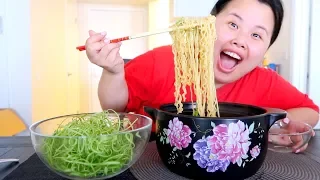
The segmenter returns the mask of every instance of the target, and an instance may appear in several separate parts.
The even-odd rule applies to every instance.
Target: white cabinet
[[[205,16],[209,15],[217,0],[198,0],[200,1],[192,0],[174,0],[174,17],[185,16]]]

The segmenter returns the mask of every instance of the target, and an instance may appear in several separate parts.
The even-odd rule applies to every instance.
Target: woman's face
[[[268,5],[261,3],[257,0],[232,0],[216,17],[216,21],[217,39],[215,43],[215,61],[214,63],[215,77],[217,88],[223,85],[237,80],[255,68],[262,60],[269,46],[272,35],[274,24],[274,18],[272,10]]]

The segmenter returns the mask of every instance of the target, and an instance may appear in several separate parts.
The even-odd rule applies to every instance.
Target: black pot
[[[265,108],[248,105],[232,103],[219,103],[220,117],[214,118],[192,116],[192,109],[197,105],[190,103],[183,103],[183,114],[177,114],[176,107],[172,104],[163,105],[158,109],[147,107],[143,108],[156,122],[156,142],[159,155],[166,167],[171,171],[187,178],[196,179],[220,179],[224,178],[231,179],[244,179],[253,175],[257,172],[264,162],[268,147],[268,130],[276,121],[286,117],[286,112],[282,110],[278,109]]]

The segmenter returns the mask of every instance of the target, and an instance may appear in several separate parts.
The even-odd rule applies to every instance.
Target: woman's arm
[[[263,78],[263,84],[268,83],[268,88],[265,93],[264,100],[267,104],[267,106],[272,107],[278,108],[288,111],[288,118],[292,121],[298,121],[307,123],[314,127],[318,123],[319,119],[319,107],[310,99],[308,95],[300,91],[289,82],[287,81],[273,70],[268,70],[264,69],[261,78]]]
[[[128,89],[124,73],[116,74],[112,74],[108,72],[105,70],[103,70],[101,78],[99,83],[98,90],[98,95],[102,109],[106,110],[107,109],[112,109],[116,111],[124,111],[128,101]]]
[[[316,126],[319,121],[319,113],[316,111],[310,108],[300,107],[302,108],[295,108],[289,109],[287,110],[288,116],[288,118],[292,121],[302,121],[312,126],[312,127]]]

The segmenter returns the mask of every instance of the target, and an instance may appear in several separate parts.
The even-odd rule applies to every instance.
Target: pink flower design
[[[258,145],[257,145],[253,147],[250,151],[251,156],[254,158],[256,158],[260,153],[260,149]]]
[[[186,148],[191,142],[191,136],[190,138],[191,130],[188,126],[184,125],[183,124],[178,118],[174,118],[174,119],[169,121],[169,128],[167,131],[167,135],[169,139],[170,143],[171,146],[175,146],[177,149],[181,150],[182,148]]]
[[[249,136],[249,131],[246,127],[244,123],[240,121],[236,122],[238,123],[231,123],[230,122],[229,127],[225,124],[221,124],[217,126],[213,129],[213,136],[209,137],[208,140],[208,145],[210,148],[212,153],[216,155],[218,160],[228,160],[232,162],[234,165],[237,161],[238,164],[242,162],[242,158],[246,158],[247,157],[247,153],[249,149],[250,144],[251,144]]]

